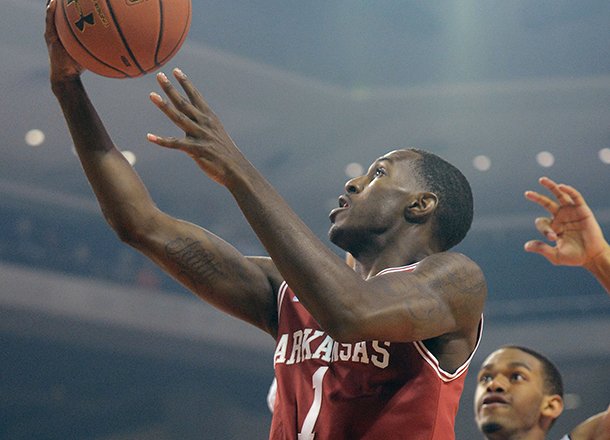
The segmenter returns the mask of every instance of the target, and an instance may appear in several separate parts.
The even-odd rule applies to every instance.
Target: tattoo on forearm
[[[203,247],[200,242],[189,238],[178,238],[167,243],[165,249],[167,256],[176,263],[181,270],[181,275],[185,276],[195,284],[207,283],[213,280],[219,276],[223,275],[222,264],[216,258],[214,254]]]

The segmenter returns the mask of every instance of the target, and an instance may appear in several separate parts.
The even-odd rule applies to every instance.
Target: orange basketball
[[[191,0],[59,0],[55,13],[55,22],[59,38],[69,54],[80,64],[87,69],[99,75],[115,78],[137,77],[156,70],[170,60],[180,49],[189,31],[191,20]]]

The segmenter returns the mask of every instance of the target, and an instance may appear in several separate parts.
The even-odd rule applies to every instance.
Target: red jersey
[[[274,364],[277,387],[270,436],[272,440],[383,440],[398,439],[421,440],[451,440],[455,438],[454,423],[467,369],[476,348],[466,362],[452,374],[440,368],[437,360],[421,341],[398,343],[373,340],[354,343],[338,343],[325,333],[284,281],[278,292],[278,333],[274,358]],[[386,269],[379,274],[398,271],[413,271],[415,265]],[[482,320],[476,345],[480,342]]]

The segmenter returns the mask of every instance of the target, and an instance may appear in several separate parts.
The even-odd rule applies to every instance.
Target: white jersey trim
[[[278,291],[277,300],[277,312],[278,322],[279,324],[281,310],[281,306],[288,287],[286,281],[283,281]]]
[[[396,272],[403,271],[411,271],[415,269],[419,263],[420,262],[416,262],[416,263],[398,267],[392,267],[386,268],[377,273],[375,276],[383,275],[383,274]]]
[[[467,370],[479,346],[482,336],[484,317],[481,315],[477,337],[477,341],[475,347],[468,358],[454,373],[450,373],[444,370],[440,367],[438,359],[430,352],[422,341],[414,341],[413,343],[416,348],[425,361],[434,369],[440,379],[444,382],[449,382],[454,380],[462,375]]]

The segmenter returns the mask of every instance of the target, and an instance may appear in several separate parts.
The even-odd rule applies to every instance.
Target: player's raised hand
[[[524,247],[526,251],[541,254],[553,264],[571,266],[585,266],[597,256],[608,250],[608,244],[604,238],[603,233],[593,213],[580,192],[571,186],[564,184],[559,184],[546,177],[539,178],[539,183],[550,191],[554,195],[555,200],[534,191],[525,191],[525,198],[543,207],[549,213],[551,217],[540,217],[535,220],[536,229],[548,240],[554,243],[554,247],[540,240],[532,240],[527,242]]]
[[[229,178],[239,173],[239,167],[249,163],[237,147],[224,128],[221,122],[206,102],[200,92],[184,74],[180,69],[173,69],[174,76],[185,92],[186,98],[173,86],[164,73],[157,74],[158,82],[168,99],[166,100],[156,93],[150,93],[151,101],[178,127],[184,131],[186,137],[163,137],[153,134],[148,134],[148,140],[163,147],[181,150],[189,154],[206,173],[214,180],[225,186]]]
[[[48,50],[50,62],[50,74],[51,82],[55,82],[63,80],[77,77],[83,72],[84,68],[74,61],[67,52],[60,41],[56,30],[55,21],[55,12],[57,0],[50,0],[47,5],[46,14],[45,39]]]

